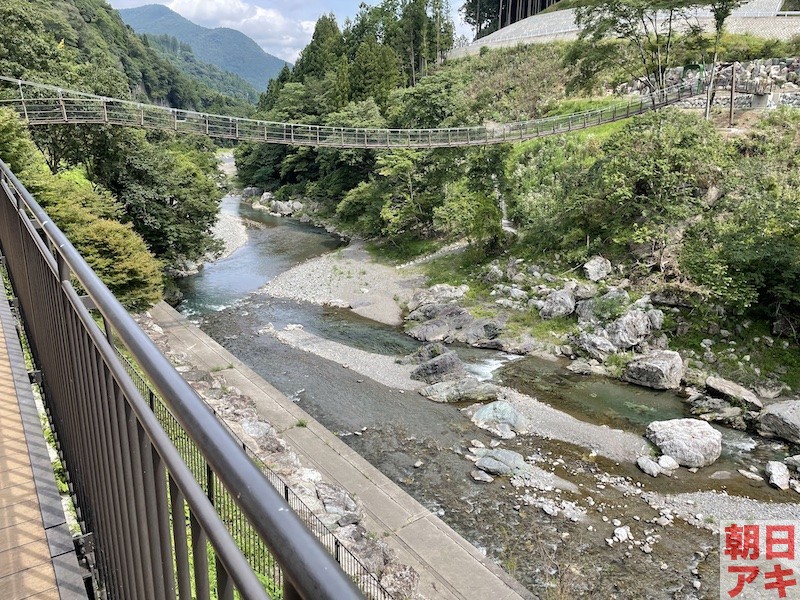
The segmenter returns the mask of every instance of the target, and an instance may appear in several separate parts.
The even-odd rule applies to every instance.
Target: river
[[[659,545],[659,559],[669,565],[668,574],[676,583],[665,587],[665,596],[645,594],[665,572],[656,568],[651,575],[642,575],[640,562],[653,562],[651,555],[634,555],[613,568],[613,577],[598,579],[592,571],[609,562],[599,514],[587,517],[598,527],[547,516],[536,507],[527,507],[517,491],[499,480],[489,485],[474,482],[468,474],[473,465],[464,457],[473,438],[488,445],[490,438],[461,414],[457,406],[432,403],[419,395],[386,387],[339,365],[283,344],[271,336],[257,333],[270,324],[279,329],[289,324],[300,324],[310,333],[371,352],[392,355],[407,355],[419,345],[396,328],[382,325],[343,310],[274,299],[254,292],[279,273],[307,259],[332,250],[342,244],[340,239],[318,228],[271,216],[240,203],[237,197],[225,197],[221,210],[246,218],[251,223],[247,244],[224,260],[206,265],[201,272],[180,282],[185,299],[178,308],[211,336],[343,440],[537,594],[558,587],[618,598],[671,597],[674,590],[692,585],[686,566],[698,562],[693,551],[714,545],[709,535],[677,523],[674,534]],[[572,375],[561,364],[529,358],[517,360],[496,352],[458,348],[470,371],[482,378],[493,377],[577,417],[640,433],[651,420],[686,416],[679,397],[603,379]],[[628,518],[634,509],[641,520],[659,515],[646,505],[628,507],[625,493],[613,486],[597,485],[606,472],[641,479],[635,467],[587,459],[585,449],[538,438],[517,438],[505,447],[552,462],[562,457],[570,467],[555,465],[556,473],[592,491],[599,506],[609,506],[609,513]],[[774,455],[780,448],[758,443],[746,434],[725,430],[725,454],[711,470],[734,470]],[[690,491],[737,487],[732,483],[686,475],[647,482],[656,491]],[[746,486],[740,492],[756,496],[770,495],[763,486]]]

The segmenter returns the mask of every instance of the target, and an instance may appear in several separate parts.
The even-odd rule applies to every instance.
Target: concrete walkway
[[[4,600],[60,600],[85,599],[86,595],[69,530],[66,523],[60,497],[58,493],[21,349],[8,303],[3,295],[0,299],[0,597]]]
[[[365,508],[367,529],[386,541],[396,552],[400,561],[415,568],[421,576],[419,592],[428,599],[508,600],[532,597],[521,585],[484,556],[452,529],[248,367],[168,305],[162,302],[152,309],[150,314],[167,335],[171,349],[185,354],[191,363],[202,369],[211,370],[221,364],[232,364],[234,368],[225,371],[225,376],[228,383],[253,399],[259,412],[276,430],[298,455],[306,466],[319,470],[327,480],[337,483],[359,498]],[[307,427],[295,427],[300,418],[308,422]]]

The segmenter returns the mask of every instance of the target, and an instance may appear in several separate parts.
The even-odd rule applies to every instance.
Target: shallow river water
[[[185,300],[178,308],[209,334],[401,486],[536,593],[567,585],[578,590],[590,584],[570,579],[596,579],[594,572],[609,568],[601,534],[588,533],[585,524],[562,523],[533,508],[521,507],[509,484],[477,484],[468,475],[473,465],[463,457],[472,438],[488,444],[490,437],[466,420],[457,406],[436,404],[418,395],[386,387],[332,362],[292,348],[259,331],[271,323],[277,330],[292,322],[319,336],[375,353],[405,356],[419,345],[398,329],[376,323],[343,310],[273,299],[254,292],[279,273],[307,259],[336,248],[342,241],[325,231],[293,221],[270,217],[228,196],[221,209],[252,220],[248,243],[225,260],[206,265],[202,272],[181,282]],[[572,375],[561,364],[529,358],[514,360],[500,353],[460,347],[459,352],[471,371],[481,378],[493,378],[582,419],[640,433],[651,420],[686,416],[683,403],[675,394],[655,392],[609,380]],[[506,446],[527,455],[563,456],[577,465],[570,479],[582,486],[595,485],[599,466],[585,461],[583,449],[550,441],[531,438],[509,442]],[[614,570],[615,583],[591,582],[596,597],[657,598],[673,596],[650,593],[654,580],[639,573],[640,565],[627,569],[621,564]],[[733,470],[751,462],[755,442],[747,435],[725,429],[725,453],[715,468]],[[685,524],[673,541],[663,543],[665,556],[677,565],[692,563],[694,548],[685,540],[695,534]],[[719,482],[672,479],[652,482],[657,491],[712,489]],[[564,550],[564,533],[581,537],[578,549]],[[635,466],[600,465],[621,475],[634,474]],[[766,444],[756,449],[760,459],[777,451]],[[568,554],[576,551],[583,554],[580,562]],[[754,495],[765,493],[761,488],[746,489]],[[610,593],[622,583],[626,593]],[[684,588],[685,580],[666,589]],[[606,502],[614,502],[614,491]]]

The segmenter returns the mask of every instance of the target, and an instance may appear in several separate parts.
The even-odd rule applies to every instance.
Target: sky
[[[267,52],[293,63],[302,49],[310,40],[316,20],[323,14],[333,12],[342,26],[346,17],[354,17],[362,0],[108,0],[115,9],[136,7],[156,3],[165,5],[195,23],[209,28],[226,27],[241,31],[253,39]],[[464,0],[451,0],[457,34],[471,35],[471,28],[460,22],[457,10]]]

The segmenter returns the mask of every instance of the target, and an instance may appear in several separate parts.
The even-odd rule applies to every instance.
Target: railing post
[[[214,478],[214,473],[210,465],[206,462],[206,472],[207,492],[207,496],[212,505],[216,504],[215,503]]]
[[[62,117],[64,122],[67,122],[68,120],[63,94],[62,90],[58,90],[59,96],[59,100],[62,112]]]
[[[23,112],[25,120],[27,121],[29,120],[26,103],[22,86],[22,81],[18,80],[19,91],[20,93],[20,97],[22,104]]]

